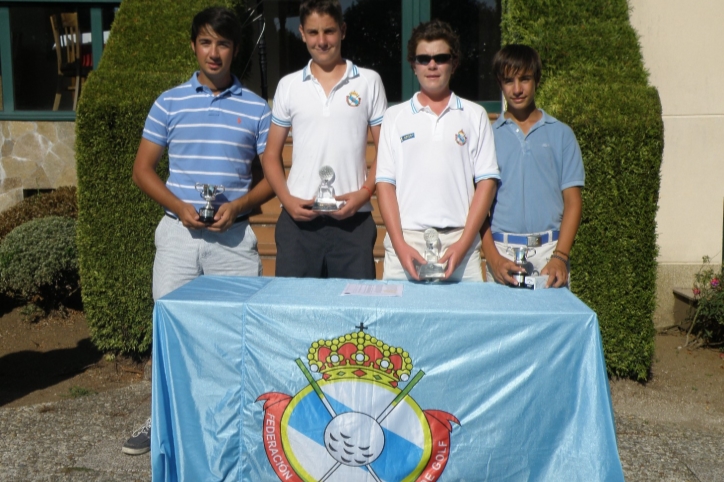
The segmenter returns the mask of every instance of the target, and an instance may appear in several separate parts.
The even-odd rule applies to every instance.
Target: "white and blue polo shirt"
[[[429,228],[461,228],[465,225],[477,182],[486,179],[499,179],[493,135],[487,113],[483,107],[452,94],[447,107],[439,116],[426,106],[420,104],[416,93],[411,100],[388,109],[384,117],[377,160],[376,182],[395,184],[402,229],[407,230],[423,230]]]
[[[345,74],[327,96],[319,83],[311,74],[311,60],[305,68],[282,78],[277,87],[272,108],[272,122],[282,127],[292,128],[293,147],[292,164],[287,183],[290,193],[299,198],[310,199],[315,197],[321,181],[318,173],[321,166],[328,165],[334,169],[335,175],[333,186],[337,195],[359,190],[367,178],[366,156],[368,126],[375,126],[381,123],[387,104],[385,91],[380,76],[374,71],[358,67],[348,60]],[[372,205],[368,202],[359,211],[370,211]]]
[[[143,132],[143,138],[168,148],[170,174],[166,184],[169,190],[182,201],[199,207],[207,204],[195,187],[196,183],[223,185],[226,192],[217,196],[214,204],[218,206],[246,195],[252,183],[251,164],[255,156],[264,152],[266,145],[271,116],[269,107],[263,99],[241,85],[237,78],[233,76],[233,84],[215,97],[209,88],[198,81],[196,71],[189,81],[165,92],[158,97],[148,115]]]
[[[501,115],[493,126],[497,156],[501,174],[501,181],[491,209],[491,227],[493,233],[531,234],[560,229],[564,206],[562,191],[568,188],[584,186],[585,176],[580,148],[571,128],[541,110],[543,116],[525,135],[515,122]]]

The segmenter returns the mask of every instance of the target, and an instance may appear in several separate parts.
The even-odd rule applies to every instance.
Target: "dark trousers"
[[[377,229],[371,214],[367,212],[358,213],[341,221],[322,215],[308,222],[296,222],[283,208],[276,226],[275,237],[277,252],[275,276],[282,277],[337,278],[356,279],[375,279],[376,275],[373,254],[373,249],[377,235]]]

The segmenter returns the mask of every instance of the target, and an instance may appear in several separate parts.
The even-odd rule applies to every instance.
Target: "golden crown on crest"
[[[331,340],[320,340],[313,343],[309,349],[307,357],[311,372],[322,374],[324,380],[354,379],[358,380],[362,379],[397,387],[398,383],[409,380],[413,365],[408,353],[401,348],[389,346],[382,341],[362,331],[347,334]]]

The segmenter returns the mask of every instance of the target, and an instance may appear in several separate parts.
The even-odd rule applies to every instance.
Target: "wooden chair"
[[[68,90],[74,90],[73,110],[76,111],[80,90],[91,69],[91,66],[84,66],[81,53],[81,35],[79,30],[77,13],[63,13],[52,15],[50,19],[54,37],[58,69],[58,79],[53,110],[57,112],[60,102],[65,78],[71,78],[71,85]]]

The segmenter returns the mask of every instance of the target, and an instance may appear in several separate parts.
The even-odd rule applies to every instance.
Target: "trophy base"
[[[426,263],[428,264],[418,265],[417,268],[417,273],[420,280],[439,280],[444,277],[447,264],[435,263]]]
[[[510,285],[511,287],[516,288],[530,289],[526,284],[526,278],[527,276],[525,272],[521,272],[523,273],[511,273],[511,277],[518,282],[518,285]]]
[[[199,212],[199,218],[201,222],[208,224],[210,224],[214,222],[214,217],[215,213],[213,209],[200,208],[198,214]]]
[[[316,212],[334,212],[340,209],[345,203],[344,201],[335,201],[337,200],[329,201],[322,201],[316,200],[312,206],[312,210]]]

